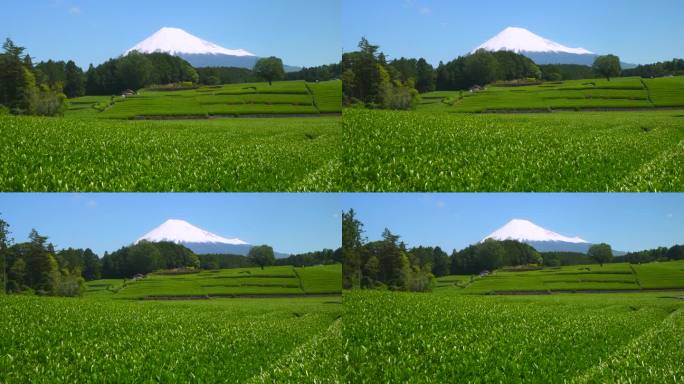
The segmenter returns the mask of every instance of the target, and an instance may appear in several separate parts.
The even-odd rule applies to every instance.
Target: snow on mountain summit
[[[183,220],[169,219],[134,242],[137,243],[143,240],[153,242],[169,241],[176,243],[218,243],[234,245],[246,245],[247,243],[238,238],[225,238],[199,228]]]
[[[484,49],[488,51],[512,51],[517,53],[526,52],[544,52],[555,53],[586,54],[592,54],[594,53],[583,48],[571,48],[560,44],[535,34],[524,28],[514,27],[508,27],[498,34],[473,50],[472,53],[480,49]]]
[[[513,219],[506,224],[483,239],[483,241],[487,239],[492,239],[501,241],[504,240],[533,241],[554,241],[572,243],[589,243],[580,237],[568,237],[546,229],[539,226],[527,220],[519,219]]]
[[[163,27],[152,35],[125,52],[125,54],[135,50],[142,53],[164,52],[172,55],[187,54],[205,54],[239,56],[255,56],[254,54],[242,49],[228,49],[194,36],[183,30],[178,28]]]

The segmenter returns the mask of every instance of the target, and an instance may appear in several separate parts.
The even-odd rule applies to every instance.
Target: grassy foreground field
[[[457,295],[446,293],[410,293],[367,291],[353,291],[344,293],[345,311],[343,338],[345,361],[344,369],[345,381],[356,383],[400,382],[423,383],[464,382],[589,383],[676,383],[684,380],[684,314],[684,301],[672,293],[594,294],[513,297],[506,296]]]
[[[56,298],[14,295],[0,296],[0,383],[40,382],[61,383],[88,382],[293,383],[340,383],[342,312],[340,264],[302,268],[280,267],[231,269],[184,275],[151,275],[142,280],[125,282],[121,279],[90,281],[84,298]],[[200,300],[136,300],[151,297],[172,299],[200,295],[233,296],[243,294],[263,297]],[[307,297],[306,294],[328,294],[320,297]]]
[[[344,143],[343,164],[343,189],[351,191],[539,191],[684,191],[684,111],[599,112],[571,112],[547,114],[459,114],[443,112],[423,112],[377,111],[346,109],[343,118]]]
[[[22,117],[0,117],[0,191],[106,191],[111,192],[142,191],[339,191],[338,177],[341,149],[340,117],[298,118],[223,119],[194,121],[117,121],[97,119],[85,119]]]
[[[0,296],[0,383],[40,382],[45,383],[106,382],[270,383],[277,382],[291,383],[336,381],[340,363],[341,300],[334,298],[263,299],[229,299],[186,301],[137,301],[90,298],[76,299],[11,296]]]

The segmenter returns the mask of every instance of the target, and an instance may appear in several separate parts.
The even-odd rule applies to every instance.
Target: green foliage
[[[271,86],[273,81],[278,80],[283,80],[285,76],[282,60],[276,57],[270,57],[266,58],[262,58],[257,61],[252,71],[258,76],[267,81]]]
[[[337,81],[314,83],[309,84],[302,81],[275,82],[270,86],[265,83],[234,84],[217,87],[159,87],[147,89],[138,94],[124,97],[108,98],[94,96],[72,99],[67,117],[94,117],[112,119],[152,118],[157,119],[182,117],[205,118],[210,116],[235,117],[243,115],[280,115],[332,113],[341,112],[341,83]]]
[[[325,249],[319,251],[309,252],[301,254],[291,255],[287,257],[277,259],[274,265],[291,265],[299,267],[330,264],[341,263],[342,261],[342,249],[338,248],[337,250]]]
[[[334,64],[324,65],[309,68],[305,67],[298,71],[292,72],[288,72],[284,75],[286,80],[304,80],[308,82],[319,82],[339,79],[341,74],[341,66],[338,62]]]
[[[96,67],[90,66],[86,74],[85,86],[87,95],[108,95],[119,94],[128,89],[135,90],[155,84],[166,84],[188,82],[195,83],[199,81],[199,76],[196,70],[182,58],[163,53],[144,54],[135,51],[115,59],[111,59]]]
[[[39,67],[34,68],[29,55],[24,53],[25,48],[16,46],[9,38],[3,45],[5,52],[0,55],[0,109],[7,109],[15,114],[56,116],[62,115],[66,107],[66,98],[62,93],[62,81],[46,77]]]
[[[363,234],[363,223],[356,218],[355,210],[351,209],[342,213],[342,242],[343,264],[343,287],[346,289],[360,287],[362,276],[361,272],[362,262],[360,254],[360,249],[365,241]],[[372,270],[369,274],[373,277],[377,276],[377,266],[373,266]],[[374,265],[378,263],[376,258]]]
[[[67,119],[58,120],[35,118],[1,117],[0,122],[0,134],[4,139],[0,144],[0,190],[7,191],[280,191],[333,191],[339,189],[338,173],[341,135],[338,117],[288,119],[228,119],[205,121],[126,122]]]
[[[465,90],[475,85],[484,86],[497,80],[513,80],[533,78],[538,79],[542,78],[542,73],[538,66],[530,59],[522,55],[507,51],[491,52],[479,50],[472,54],[459,57],[445,64],[441,62],[436,70],[435,79],[437,90]]]
[[[306,293],[315,293],[320,294],[324,293],[337,294],[341,292],[342,282],[342,264],[332,264],[330,265],[323,265],[308,267],[298,267],[293,269],[300,280],[302,290]]]
[[[2,325],[0,329],[0,383],[37,382],[63,383],[86,382],[183,382],[187,383],[226,382],[234,383],[269,382],[269,377],[277,382],[333,382],[339,373],[331,370],[340,364],[340,321],[335,322],[342,312],[341,302],[331,303],[331,298],[269,299],[243,299],[188,301],[138,302],[123,300],[109,300],[106,295],[78,300],[57,298],[51,299],[13,295],[0,297]],[[288,376],[303,378],[289,380]]]
[[[587,109],[628,109],[633,108],[646,109],[671,105],[684,105],[684,97],[678,83],[677,78],[669,79],[655,79],[654,90],[650,90],[650,80],[646,81],[636,78],[619,78],[609,82],[605,80],[580,80],[545,83],[521,86],[517,84],[497,84],[489,86],[486,90],[462,94],[455,92],[431,92],[421,96],[428,101],[420,105],[419,109],[440,110],[456,112],[495,112],[526,111],[546,112],[560,110],[577,111]]]
[[[109,278],[132,277],[138,274],[146,274],[160,269],[199,268],[200,264],[199,258],[191,251],[184,246],[170,242],[152,242],[142,241],[135,244],[124,247],[110,254],[104,255],[102,259],[102,276]]]
[[[341,292],[342,273],[340,264],[309,267],[276,266],[256,267],[210,270],[157,271],[141,278],[126,281],[109,279],[89,281],[86,295],[107,296],[116,299],[154,299],[191,297],[197,298],[218,297],[262,296],[303,296],[307,294],[325,294],[336,295]]]
[[[658,298],[664,294],[594,295],[570,295],[507,297],[442,294],[438,293],[424,294],[354,290],[345,294],[344,299],[346,311],[343,330],[344,360],[343,374],[348,382],[360,383],[397,382],[425,383],[444,382],[506,382],[517,381],[529,383],[640,382],[677,382],[684,379],[684,370],[681,364],[683,341],[678,335],[684,332],[684,301]]]
[[[399,243],[400,236],[393,234],[389,229],[385,229],[382,235],[384,240],[366,243],[362,235],[363,224],[355,218],[355,212],[351,210],[343,213],[343,232],[342,251],[344,267],[343,272],[343,287],[348,288],[372,288],[387,287],[393,290],[418,291],[430,291],[434,285],[434,276],[432,272],[432,254],[429,259],[421,258],[420,250],[407,251],[404,242]]]
[[[580,113],[493,115],[374,111],[348,109],[344,111],[343,128],[345,146],[342,165],[344,189],[350,191],[479,191],[681,191],[684,187],[684,173],[679,165],[684,161],[684,132],[680,129],[683,119],[672,112]]]
[[[679,76],[684,75],[684,59],[672,59],[674,60],[643,65],[639,65],[634,68],[622,70],[622,76],[638,76],[646,78],[669,76]]]
[[[588,256],[593,260],[600,264],[602,267],[604,263],[611,262],[609,261],[613,258],[613,254],[610,245],[603,243],[597,244],[592,245],[588,251]]]
[[[272,247],[265,245],[261,245],[257,246],[253,246],[249,251],[248,258],[253,264],[259,265],[263,271],[265,266],[273,265],[275,262],[275,258],[274,253]]]
[[[417,74],[417,60],[398,59],[388,64],[383,53],[378,52],[379,47],[371,44],[363,37],[359,43],[359,51],[343,54],[341,65],[344,101],[348,104],[362,103],[372,108],[395,109],[414,109],[419,99],[415,86]],[[424,64],[421,68],[421,81],[424,81],[426,76],[430,76],[428,68]]]
[[[568,80],[591,79],[597,77],[590,66],[573,64],[547,64],[539,66],[542,76],[540,77],[544,80],[553,82],[563,80]]]
[[[609,81],[611,77],[618,77],[621,73],[621,69],[620,60],[618,56],[612,55],[605,55],[603,56],[598,56],[595,60],[593,64],[592,68],[596,73],[601,75]]]
[[[67,97],[71,98],[84,96],[85,92],[85,77],[83,71],[72,61],[68,61],[65,66],[64,74],[65,73],[64,93]]]

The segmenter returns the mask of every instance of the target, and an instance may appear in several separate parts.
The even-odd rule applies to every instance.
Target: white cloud
[[[668,218],[673,218],[673,214],[671,213],[669,213],[665,216]]]
[[[404,2],[403,6],[406,8],[415,9],[419,14],[424,15],[429,15],[432,13],[432,9],[427,6],[421,2],[417,0],[404,0]]]
[[[74,15],[80,15],[81,13],[81,9],[77,6],[71,6],[69,10],[69,14]]]

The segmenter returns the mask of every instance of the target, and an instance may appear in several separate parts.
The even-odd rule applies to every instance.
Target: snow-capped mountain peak
[[[152,35],[125,52],[125,55],[134,50],[143,53],[164,52],[172,55],[189,54],[204,54],[219,55],[242,56],[253,56],[255,55],[243,49],[228,49],[208,41],[199,38],[179,28],[163,27]]]
[[[180,244],[183,243],[218,243],[234,245],[244,245],[249,244],[238,238],[225,238],[197,227],[183,220],[173,219],[169,219],[134,242],[137,243],[143,240],[153,242],[169,241]]]
[[[586,54],[593,54],[593,52],[583,48],[571,48],[560,44],[535,34],[524,28],[514,27],[507,27],[498,34],[473,50],[472,53],[480,49],[484,49],[488,51],[512,51],[517,53],[526,52],[561,53],[577,54],[581,55]]]
[[[506,224],[489,235],[482,240],[491,239],[502,241],[503,240],[517,240],[522,242],[537,241],[548,241],[574,243],[589,243],[580,237],[568,237],[546,229],[539,226],[527,220],[521,219],[513,219]]]

